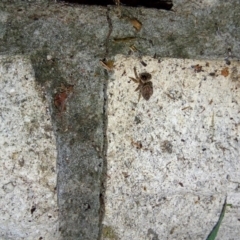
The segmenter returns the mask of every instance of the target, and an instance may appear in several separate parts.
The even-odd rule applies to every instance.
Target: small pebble
[[[9,93],[12,97],[15,93],[15,89],[13,87],[12,89],[10,89]]]
[[[47,55],[47,59],[48,61],[52,59],[52,56],[51,55]]]

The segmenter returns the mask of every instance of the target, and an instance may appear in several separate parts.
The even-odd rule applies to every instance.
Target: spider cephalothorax
[[[153,85],[151,81],[151,74],[146,72],[141,73],[138,75],[135,66],[134,69],[135,78],[129,77],[134,82],[139,84],[135,91],[139,91],[139,99],[137,100],[140,100],[141,94],[145,100],[149,100],[153,93]]]

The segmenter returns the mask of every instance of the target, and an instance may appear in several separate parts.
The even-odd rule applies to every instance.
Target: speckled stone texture
[[[232,204],[232,208],[228,207],[226,214],[218,235],[218,240],[238,239],[240,232],[236,225],[240,216],[239,212],[240,196],[238,188],[240,176],[239,148],[240,98],[239,90],[240,84],[239,62],[233,62],[228,66],[225,61],[199,61],[176,59],[155,59],[147,56],[141,59],[148,65],[144,67],[138,58],[127,58],[119,54],[115,59],[115,71],[108,85],[108,148],[107,152],[108,166],[107,174],[106,209],[104,221],[105,228],[111,228],[117,239],[125,240],[130,239],[205,239],[217,221],[226,195],[228,204]],[[134,76],[134,66],[138,73],[148,71],[152,76],[153,94],[148,102],[142,98],[138,101],[138,92],[134,91],[138,85],[128,78]],[[103,239],[109,239],[106,233]]]
[[[43,99],[44,95],[41,88],[36,85],[33,68],[29,59],[23,56],[0,56],[0,97],[1,101],[0,124],[0,197],[0,238],[17,240],[24,239],[28,240],[39,239],[57,239],[58,233],[58,213],[56,187],[56,144],[52,127],[51,118],[46,103]]]
[[[120,228],[111,227],[114,221],[108,220],[111,224],[102,226],[105,205],[104,201],[105,185],[111,175],[106,172],[108,161],[105,155],[107,147],[106,138],[107,117],[105,113],[108,109],[106,92],[109,79],[112,73],[107,71],[99,64],[99,60],[113,60],[116,55],[121,54],[127,56],[142,56],[196,59],[222,59],[221,63],[224,68],[224,59],[237,60],[240,55],[240,13],[240,0],[173,0],[173,7],[171,11],[121,6],[121,18],[115,5],[105,7],[68,4],[54,0],[0,0],[0,54],[11,56],[21,55],[23,59],[29,59],[34,76],[36,90],[43,98],[38,98],[39,109],[44,108],[49,109],[51,120],[49,134],[54,130],[56,141],[57,159],[51,159],[50,167],[56,160],[57,184],[58,221],[60,237],[51,235],[56,232],[55,215],[49,218],[41,227],[41,233],[45,232],[44,239],[79,240],[97,240],[101,234],[111,240],[118,238]],[[196,99],[186,99],[183,93],[190,91],[196,82],[184,87],[159,79],[164,86],[157,86],[157,73],[164,65],[158,64],[151,69],[154,92],[146,106],[142,98],[138,104],[138,93],[133,91],[137,86],[132,82],[128,83],[129,99],[126,97],[124,109],[132,105],[133,119],[125,124],[131,124],[142,133],[141,137],[128,132],[131,139],[126,140],[125,145],[130,147],[139,154],[151,155],[150,148],[153,154],[162,154],[164,160],[157,159],[155,164],[161,164],[161,171],[167,173],[161,178],[174,179],[173,185],[178,187],[179,194],[185,194],[186,184],[194,185],[197,180],[190,182],[191,177],[184,178],[189,168],[193,170],[192,150],[205,155],[206,167],[213,149],[217,148],[224,157],[233,152],[225,140],[216,140],[216,132],[220,132],[216,125],[220,119],[225,121],[225,117],[218,117],[216,112],[210,112],[203,129],[197,125],[207,113],[206,102],[197,104]],[[189,229],[187,223],[182,229],[176,224],[170,228],[168,238],[173,240],[175,232],[180,234],[176,238],[181,240],[180,228],[184,237],[190,231],[203,236],[215,224],[225,196],[219,187],[215,190],[220,192],[216,199],[209,198],[216,205],[208,211],[210,216],[202,222],[209,228]],[[111,79],[129,81],[128,76],[134,77],[133,65],[137,67],[137,71],[141,71],[145,68],[133,57],[128,68],[125,62],[126,74],[117,59],[115,75]],[[6,189],[21,188],[21,184],[25,187],[25,182],[14,186],[9,184],[17,170],[24,171],[16,163],[0,181],[4,198]],[[158,199],[152,214],[161,207],[169,216],[173,211],[168,206],[164,197],[174,191],[169,182],[162,180],[164,189],[163,197]],[[156,229],[160,224],[157,217],[150,227],[146,225],[142,230],[144,237],[152,240],[161,239],[160,232],[166,232]],[[227,234],[239,228],[239,222],[234,215],[226,214],[224,220],[232,221],[231,228],[221,227],[221,240],[229,240]],[[73,85],[73,91],[67,98],[61,112],[56,106],[56,94],[69,85]],[[4,216],[4,222],[11,221],[19,216],[15,208],[10,207],[10,201],[4,201],[0,215]],[[200,150],[196,146],[192,148],[182,147],[199,142],[193,137],[187,139],[179,135],[188,136],[190,127],[186,127],[187,116],[195,131],[201,132],[197,136],[202,144]],[[30,206],[21,211],[21,216],[36,216],[40,210],[39,205],[27,204],[24,199],[23,203]],[[225,175],[225,182],[230,183],[238,191],[238,171],[233,170],[229,176]],[[5,117],[1,119],[5,124],[12,121],[11,110],[18,112],[19,108],[9,107],[10,111],[1,110]],[[17,228],[15,223],[0,231],[9,239]],[[199,201],[203,209],[208,209],[208,194],[205,198],[196,194],[194,201]],[[23,129],[19,127],[20,145],[26,142],[30,145],[35,142],[27,135],[21,135]],[[233,70],[233,61],[229,68],[229,74],[225,79],[235,79],[237,85],[238,69]],[[168,173],[174,167],[174,160],[179,163],[178,180]],[[203,94],[204,81],[202,80],[201,95],[209,97],[210,107],[214,106],[214,98],[209,94],[215,95],[207,89],[208,95]],[[213,178],[214,174],[223,168],[218,164],[222,157],[215,162],[214,168],[209,169],[214,173],[205,179]],[[31,134],[37,134],[35,119],[28,124]],[[151,131],[162,134],[152,141],[153,147],[149,148]],[[40,226],[30,218],[29,222],[20,222],[24,228],[30,226]],[[123,115],[116,118],[116,122],[125,120],[127,112],[117,105]],[[146,117],[146,112],[151,105],[150,111],[162,113],[153,119],[153,115]],[[125,180],[131,179],[128,174],[131,164],[127,161],[130,167],[124,171],[119,168],[119,174],[125,173]],[[133,18],[141,23],[141,29],[136,30],[133,25]],[[197,120],[195,107],[198,106],[199,114],[198,122],[190,118],[192,113]],[[118,215],[128,211],[131,216],[131,208],[119,209]],[[129,235],[134,228],[129,224],[124,230]],[[207,136],[207,128],[212,136],[203,144],[203,138]],[[12,85],[19,86],[18,78],[12,78]],[[50,210],[55,209],[55,203],[47,202]],[[22,104],[29,104],[27,109],[36,109],[24,99]],[[17,90],[11,86],[9,95],[16,94]],[[45,189],[45,181],[39,181],[40,189]],[[146,199],[150,198],[147,191],[151,188],[145,184]],[[228,212],[239,208],[237,201],[232,209],[227,208]],[[181,108],[177,104],[184,98],[186,102]],[[105,223],[109,214],[109,201],[107,205]],[[22,72],[27,71],[30,65],[23,65]],[[206,182],[211,186],[217,185],[218,180],[212,182]],[[191,200],[192,195],[186,195],[185,203]],[[150,120],[151,124],[142,129],[143,124]],[[224,124],[220,129],[224,132],[229,125]],[[213,71],[208,78],[217,79]],[[177,220],[183,224],[185,218],[181,219],[179,214]],[[205,74],[212,67],[211,63],[208,68],[204,67]],[[1,99],[8,98],[8,93],[3,93]],[[159,100],[158,104],[153,104],[157,95]],[[4,144],[2,155],[7,155]],[[155,130],[152,121],[159,124]],[[33,176],[26,171],[25,178]],[[12,204],[16,204],[16,199],[11,198]],[[138,212],[148,219],[145,212]],[[195,76],[201,76],[204,72],[198,72]],[[33,203],[41,200],[41,194]],[[17,114],[18,125],[22,123]],[[164,118],[167,110],[170,117]],[[143,166],[137,165],[141,173]],[[124,141],[116,144],[117,149]],[[50,137],[45,133],[46,142]],[[149,163],[140,159],[139,163]],[[228,198],[233,202],[228,190]],[[48,224],[52,218],[54,225]],[[196,239],[190,235],[186,239]],[[109,167],[113,162],[110,156]],[[4,87],[8,80],[1,83]],[[177,155],[180,160],[172,159]],[[195,224],[191,217],[191,225]],[[25,90],[23,96],[28,96]],[[56,196],[50,196],[55,201]],[[8,216],[4,214],[13,211]],[[174,216],[170,221],[176,221]],[[163,222],[163,227],[169,223]],[[138,50],[133,53],[130,49]],[[145,70],[149,70],[150,63]],[[150,174],[152,165],[145,165],[150,167]],[[35,164],[33,170],[35,176]],[[196,184],[199,189],[201,185]],[[35,105],[35,101],[30,102]]]

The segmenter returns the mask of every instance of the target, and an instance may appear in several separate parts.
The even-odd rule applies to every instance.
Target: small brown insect
[[[149,100],[153,93],[153,85],[151,81],[150,81],[152,76],[151,75],[150,73],[145,72],[141,73],[138,75],[135,66],[134,69],[135,78],[129,77],[132,81],[139,84],[135,91],[139,91],[139,97],[138,101],[140,100],[141,96],[142,95],[145,100]]]

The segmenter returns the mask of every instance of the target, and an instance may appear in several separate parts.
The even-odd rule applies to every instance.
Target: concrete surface
[[[239,172],[240,168],[239,157],[239,125],[240,119],[239,108],[240,66],[238,62],[233,62],[229,66],[223,61],[207,61],[175,59],[156,59],[148,57],[141,58],[146,64],[145,68],[137,58],[127,58],[118,54],[115,59],[115,70],[108,86],[108,126],[107,130],[108,142],[107,156],[108,164],[105,203],[105,213],[104,222],[105,228],[111,228],[115,235],[114,239],[206,239],[219,217],[225,197],[229,196],[227,202],[233,206],[228,209],[220,231],[218,239],[238,239],[240,234],[239,221]],[[138,101],[138,94],[135,90],[137,85],[128,78],[134,76],[134,66],[138,73],[148,72],[152,75],[153,91],[151,98],[147,101],[142,98]],[[107,234],[102,239],[110,239]]]
[[[29,58],[22,56],[0,56],[0,78],[1,86],[0,90],[1,102],[0,127],[0,172],[1,170],[0,181],[1,185],[0,192],[0,239],[26,239],[30,240],[35,239],[57,239],[58,233],[58,213],[56,183],[56,144],[49,110],[43,98],[44,94],[41,89],[36,84],[33,69]]]
[[[66,239],[97,239],[99,234],[100,218],[99,212],[100,208],[101,176],[103,165],[103,153],[104,97],[104,83],[106,79],[106,75],[99,65],[99,59],[103,57],[106,51],[105,42],[108,31],[108,25],[106,15],[106,8],[92,7],[76,7],[38,2],[27,2],[17,1],[12,4],[0,1],[1,13],[8,17],[2,18],[3,34],[0,45],[0,53],[10,55],[23,54],[30,58],[35,77],[36,84],[44,91],[46,100],[45,105],[50,111],[52,125],[56,139],[57,159],[56,163],[57,173],[57,188],[59,215],[59,238]],[[64,101],[64,106],[62,110],[55,106],[55,98],[71,85],[74,89]],[[98,15],[98,23],[103,26],[98,29],[93,15]],[[6,236],[9,230],[3,232]]]
[[[108,163],[106,158],[107,142],[106,132],[107,120],[106,112],[107,108],[107,97],[106,92],[109,78],[114,79],[115,73],[105,70],[98,62],[104,58],[114,59],[117,54],[121,54],[131,57],[134,62],[141,60],[143,56],[154,57],[158,60],[164,57],[198,59],[220,59],[223,64],[237,60],[240,54],[239,42],[240,38],[240,4],[238,0],[227,2],[222,0],[216,1],[191,1],[185,0],[173,1],[174,5],[172,11],[138,8],[121,7],[121,18],[115,6],[101,7],[94,6],[90,7],[66,4],[48,0],[35,0],[29,1],[15,0],[11,1],[4,0],[0,2],[0,55],[7,55],[11,58],[20,55],[25,59],[31,59],[29,63],[34,72],[35,86],[44,92],[44,98],[35,98],[50,111],[52,127],[55,135],[57,154],[57,196],[59,212],[58,223],[60,236],[54,239],[81,239],[88,240],[99,239],[102,233],[113,239],[117,237],[118,229],[114,230],[108,225],[102,226],[105,206],[104,199],[106,188]],[[217,218],[223,199],[217,198],[214,202],[215,209],[209,216],[209,221],[213,224]],[[177,97],[181,89],[176,85],[178,93],[171,89],[166,99],[158,96],[168,104],[170,113],[172,105],[167,103],[173,98]],[[161,146],[174,154],[177,146],[167,141],[169,136],[166,135]],[[152,227],[147,229],[148,238],[156,239],[161,236],[157,229]],[[9,236],[13,230],[11,226],[3,231],[4,236]],[[238,182],[238,175],[232,176],[225,181]],[[9,176],[0,182],[3,190],[4,184],[11,181]],[[132,68],[125,67],[129,75],[134,76]],[[233,229],[238,228],[238,221],[231,219],[237,225],[231,225]],[[137,31],[134,27],[136,23],[141,24],[141,28]],[[206,157],[211,159],[211,152],[205,151]],[[178,181],[182,192],[185,183]],[[12,120],[5,117],[3,125]],[[192,161],[186,162],[184,166],[192,166]],[[52,225],[52,233],[55,232],[55,221]],[[186,114],[191,114],[190,109],[185,108]],[[225,145],[219,145],[219,149],[226,149]],[[46,222],[45,230],[51,226]],[[131,97],[137,98],[135,91]],[[206,124],[210,124],[211,119],[207,119]],[[204,204],[202,209],[206,209],[208,205]],[[223,124],[221,131],[226,132]],[[184,157],[191,153],[184,152]],[[178,171],[183,171],[181,164]],[[224,229],[227,234],[231,229]],[[1,81],[1,89],[5,85]],[[151,71],[155,80],[154,70]],[[20,72],[26,70],[24,66]],[[181,179],[185,173],[181,172]],[[189,194],[189,201],[193,198]],[[16,205],[16,200],[11,203]],[[137,117],[137,123],[141,120]],[[154,94],[149,103],[153,100]]]

